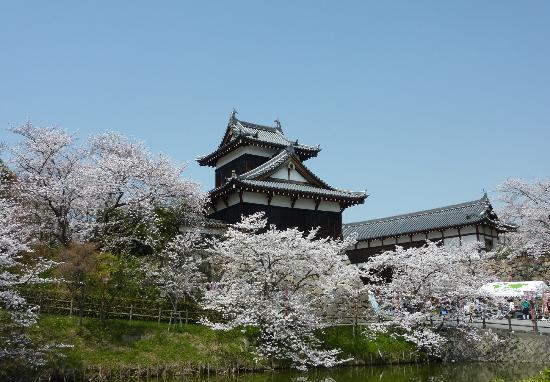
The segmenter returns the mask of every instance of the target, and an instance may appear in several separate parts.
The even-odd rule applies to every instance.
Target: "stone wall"
[[[503,331],[479,330],[482,338],[481,341],[468,341],[462,336],[450,332],[448,336],[448,341],[445,353],[443,357],[445,362],[507,362],[522,363],[535,362],[545,364],[550,364],[550,335],[544,335],[528,333],[511,333]]]
[[[497,260],[490,264],[493,271],[501,281],[518,281],[533,280],[550,281],[550,255],[546,255],[536,260],[526,257],[519,257],[512,260],[505,259],[501,260]]]

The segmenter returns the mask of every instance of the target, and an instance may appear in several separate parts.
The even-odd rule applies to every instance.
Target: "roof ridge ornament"
[[[236,115],[237,113],[238,115],[238,112],[234,107],[230,115],[229,123],[235,122],[237,120]]]
[[[275,128],[282,133],[283,132],[282,130],[282,126],[280,121],[279,118],[276,118],[274,121],[276,125]]]

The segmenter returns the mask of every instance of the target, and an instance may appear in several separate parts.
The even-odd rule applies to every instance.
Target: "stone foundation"
[[[540,335],[528,333],[512,333],[501,331],[479,330],[482,335],[482,341],[468,341],[463,336],[449,333],[447,346],[443,358],[445,362],[494,362],[535,363],[550,364],[550,335]],[[496,341],[491,333],[496,333],[498,337]]]

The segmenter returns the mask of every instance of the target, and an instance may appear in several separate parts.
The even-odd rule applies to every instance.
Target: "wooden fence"
[[[198,323],[202,317],[214,321],[223,322],[223,317],[218,313],[199,309],[196,305],[184,304],[182,308],[174,311],[165,300],[127,299],[114,299],[107,304],[97,299],[88,298],[83,305],[82,316],[99,318],[102,311],[105,318],[151,321],[171,323]],[[488,320],[484,317],[475,317],[471,322],[467,316],[455,316],[447,318],[442,324],[442,317],[434,316],[430,321],[431,326],[442,326],[450,327],[462,324],[468,324],[484,328],[490,328],[507,330],[550,334],[550,323],[546,321],[531,320],[521,321],[507,319],[497,320]],[[32,290],[26,290],[21,294],[31,303],[39,306],[41,312],[73,316],[80,316],[80,311],[75,301],[64,295],[54,291]],[[371,317],[366,319],[360,315],[349,316],[345,314],[339,314],[331,318],[335,326],[342,325],[366,325],[376,322],[381,322]]]
[[[75,316],[93,317],[100,318],[102,313],[104,318],[151,321],[173,323],[198,323],[202,317],[212,321],[223,322],[224,320],[221,314],[212,311],[202,310],[197,305],[182,304],[182,309],[174,310],[165,300],[125,299],[114,299],[107,303],[98,299],[87,298],[82,306],[82,313],[77,302],[66,295],[54,291],[24,290],[22,294],[30,304],[36,304],[41,312],[46,313]],[[367,322],[358,315],[348,316],[346,314],[330,316],[335,325],[361,325]]]
[[[86,299],[81,310],[75,300],[61,296],[57,296],[52,293],[23,293],[24,296],[30,304],[36,304],[39,308],[40,312],[73,316],[95,317],[99,318],[103,314],[103,318],[152,321],[174,323],[197,323],[203,317],[218,320],[223,319],[220,315],[214,312],[201,310],[196,308],[194,309],[188,306],[177,310],[171,309],[169,305],[164,301],[146,300],[133,300],[117,299],[108,303],[95,299]]]

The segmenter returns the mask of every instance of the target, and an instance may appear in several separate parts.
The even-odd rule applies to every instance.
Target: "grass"
[[[85,318],[82,327],[78,326],[78,319],[65,316],[43,315],[37,326],[33,328],[33,336],[39,340],[73,345],[72,348],[64,350],[65,357],[51,361],[55,368],[68,370],[97,369],[144,369],[167,365],[185,367],[192,371],[207,368],[225,370],[232,368],[251,369],[263,366],[255,363],[251,354],[251,336],[236,330],[227,332],[214,330],[200,325],[173,325],[169,328],[168,324],[142,321],[108,320],[104,322],[94,318]]]
[[[352,364],[375,364],[398,363],[414,362],[418,359],[419,361],[424,360],[425,355],[417,352],[415,346],[400,339],[395,339],[386,334],[377,335],[375,340],[370,340],[362,333],[365,329],[361,327],[354,328],[350,326],[341,326],[326,329],[320,336],[327,348],[337,348],[342,349],[342,358],[354,358]]]
[[[545,368],[545,369],[541,371],[539,376],[527,379],[521,382],[550,382],[550,368]]]
[[[162,374],[175,375],[199,373],[208,370],[224,373],[237,370],[251,370],[266,369],[268,362],[255,362],[253,353],[256,331],[216,331],[201,325],[174,325],[170,327],[166,324],[146,321],[108,320],[103,322],[95,318],[85,318],[82,326],[78,326],[78,319],[73,317],[43,314],[38,325],[32,329],[32,336],[40,341],[69,344],[74,347],[62,350],[65,356],[61,358],[57,357],[50,360],[48,373],[69,374],[75,371],[110,374],[121,372],[125,375],[141,376]],[[358,331],[353,335],[353,327],[336,327],[327,329],[319,334],[327,348],[342,348],[344,358],[354,358],[353,364],[409,362],[413,360],[414,347],[407,343],[383,335],[375,341],[369,340]]]

